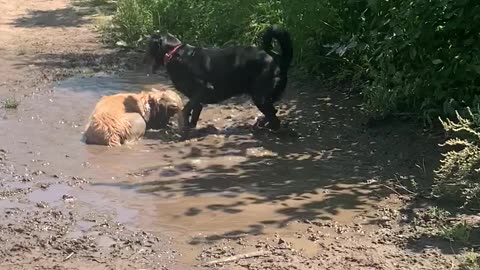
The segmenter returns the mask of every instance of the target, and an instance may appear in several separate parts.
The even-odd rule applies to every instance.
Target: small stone
[[[39,208],[46,208],[49,206],[44,202],[39,202],[35,205]]]
[[[74,198],[73,196],[68,194],[64,194],[62,197],[62,199],[66,202],[71,202],[75,199]]]

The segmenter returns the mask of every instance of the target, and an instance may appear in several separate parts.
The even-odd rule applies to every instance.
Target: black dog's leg
[[[191,117],[189,123],[189,127],[191,128],[195,128],[199,119],[201,112],[203,108],[202,103],[201,101],[208,100],[209,96],[209,94],[211,94],[213,90],[212,89],[207,87],[202,84],[200,84],[195,91],[196,94],[192,97],[190,99],[188,103],[187,104],[189,107],[189,117],[191,112]]]
[[[193,102],[190,99],[184,107],[182,111],[184,122],[184,128],[189,128],[191,125],[190,116],[192,113],[194,106]]]
[[[201,112],[203,108],[204,107],[200,104],[195,104],[192,111],[190,126],[191,128],[195,128],[199,119]]]
[[[186,128],[195,128],[199,119],[199,117],[203,108],[203,107],[199,101],[198,103],[196,98],[191,98],[184,107],[183,111],[182,111],[184,119],[185,127]]]
[[[280,121],[276,115],[277,111],[274,106],[273,103],[268,101],[264,98],[256,98],[255,97],[254,102],[258,109],[264,114],[265,118],[259,120],[257,124],[257,125],[261,127],[267,124],[268,129],[277,130],[280,128]]]

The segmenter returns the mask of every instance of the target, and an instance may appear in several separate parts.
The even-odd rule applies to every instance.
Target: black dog
[[[192,128],[196,127],[203,105],[217,103],[237,95],[248,94],[265,117],[255,124],[275,130],[280,127],[280,122],[276,115],[277,111],[274,105],[281,97],[286,87],[287,81],[287,73],[293,57],[293,47],[289,32],[277,26],[270,26],[263,34],[261,47],[247,46],[240,46],[225,48],[201,48],[182,43],[179,39],[169,33],[152,35],[149,40],[147,50],[146,59],[152,60],[152,74],[161,66],[165,66],[168,74],[177,90],[189,98],[183,112],[186,125]],[[277,39],[281,49],[281,55],[273,52],[272,40]]]

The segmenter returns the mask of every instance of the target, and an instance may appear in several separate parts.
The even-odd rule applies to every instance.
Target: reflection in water
[[[165,75],[147,76],[146,74],[136,73],[125,73],[121,75],[111,75],[99,73],[89,77],[73,77],[60,82],[55,86],[55,90],[77,93],[92,93],[96,95],[109,95],[121,92],[133,92],[141,90],[141,88],[153,86],[159,83],[160,80],[167,83]]]

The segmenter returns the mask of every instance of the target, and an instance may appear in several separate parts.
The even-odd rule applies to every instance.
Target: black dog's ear
[[[156,29],[158,30],[154,30],[153,33],[159,35],[159,36],[166,35],[169,33],[165,30],[164,29],[160,30]]]
[[[162,39],[162,36],[154,33],[155,34],[150,35],[149,39],[148,37],[149,42],[154,43],[160,43]]]
[[[161,32],[163,31],[158,30],[154,30],[151,34],[147,35],[146,38],[149,42],[157,42],[161,41],[161,40],[164,35],[165,34]]]
[[[149,36],[146,40],[145,52],[144,56],[143,61],[144,64],[151,63],[155,63],[155,59],[159,57],[160,51],[160,49],[162,45],[162,40],[160,36],[157,36],[154,32],[153,34]]]

